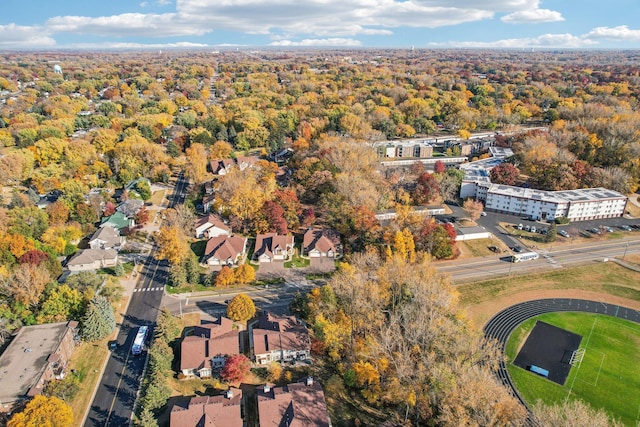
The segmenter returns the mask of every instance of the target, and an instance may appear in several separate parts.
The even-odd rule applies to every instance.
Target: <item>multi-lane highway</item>
[[[111,354],[84,424],[85,427],[104,426],[119,426],[129,425],[136,398],[138,393],[145,363],[146,352],[139,356],[131,356],[131,346],[138,327],[142,325],[149,325],[153,329],[161,305],[168,272],[167,262],[154,260],[153,249],[143,263],[139,272],[139,279],[132,295],[117,338],[118,348]],[[188,182],[181,175],[176,182],[169,204],[170,207],[183,203]]]

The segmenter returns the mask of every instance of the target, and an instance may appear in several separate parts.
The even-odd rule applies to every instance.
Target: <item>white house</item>
[[[89,241],[89,245],[91,249],[113,249],[118,250],[124,245],[126,238],[120,235],[119,231],[115,228],[111,227],[104,227],[98,229],[92,236]]]
[[[209,238],[221,236],[230,236],[232,231],[230,227],[225,224],[217,215],[210,214],[201,218],[196,222],[195,231],[196,238],[209,237]]]
[[[118,256],[118,252],[113,249],[85,249],[83,250],[79,250],[75,255],[71,257],[67,263],[68,270],[73,272],[82,271],[93,271],[101,268],[117,266]]]

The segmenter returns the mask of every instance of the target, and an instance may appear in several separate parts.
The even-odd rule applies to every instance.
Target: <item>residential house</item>
[[[260,159],[258,156],[239,156],[236,158],[236,162],[238,166],[241,171],[247,168],[253,167]]]
[[[227,236],[231,235],[231,228],[224,223],[217,215],[210,214],[200,218],[196,221],[195,232],[196,238],[209,237],[209,238],[221,236]]]
[[[101,268],[116,266],[118,261],[118,252],[114,249],[89,249],[80,250],[69,259],[66,266],[68,270],[73,272],[84,271],[92,271]]]
[[[118,252],[125,242],[125,237],[120,235],[119,231],[115,228],[111,227],[102,227],[97,230],[92,236],[89,241],[89,245],[91,249],[116,249]]]
[[[287,361],[304,360],[310,358],[310,340],[307,328],[304,324],[293,316],[278,316],[263,311],[259,316],[257,324],[250,327],[250,344],[253,348],[254,358],[255,362],[259,364],[267,364],[274,361]]]
[[[46,381],[65,378],[68,363],[76,344],[75,338],[78,333],[78,322],[69,321],[30,326],[24,326],[18,330],[15,336],[0,357],[0,401],[4,405],[10,405],[22,399],[42,393]]]
[[[229,266],[238,265],[244,258],[246,254],[246,250],[247,238],[236,236],[227,236],[221,235],[221,236],[210,238],[207,243],[203,257],[202,262],[211,266]]]
[[[221,160],[212,160],[210,163],[210,167],[213,174],[222,176],[226,174],[230,169],[235,166],[234,159],[223,159]]]
[[[234,387],[230,388],[221,395],[215,396],[202,396],[192,397],[189,401],[186,407],[181,405],[174,405],[170,414],[170,427],[243,427],[242,410],[243,395],[241,390]]]
[[[311,377],[307,377],[304,381],[290,384],[283,387],[271,387],[269,384],[256,389],[258,404],[259,427],[283,426],[292,427],[330,427],[331,423],[323,390],[320,384]]]
[[[216,198],[215,194],[205,194],[202,200],[203,212],[210,212],[214,202],[215,202]]]
[[[133,218],[144,205],[143,201],[139,199],[127,199],[121,203],[117,206],[116,211],[121,213],[128,218]]]
[[[270,262],[289,259],[293,255],[294,245],[294,240],[292,235],[280,235],[276,233],[268,233],[264,234],[260,234],[256,237],[256,241],[254,255],[254,259],[261,263],[266,262]]]
[[[329,258],[338,258],[342,256],[342,246],[340,240],[340,236],[337,231],[329,229],[309,229],[303,236],[302,255],[312,258],[324,257]]]
[[[194,327],[193,335],[188,336],[184,338],[181,344],[181,354],[180,369],[183,374],[187,376],[211,377],[213,369],[221,369],[224,365],[227,357],[240,353],[239,340],[239,330],[233,328],[233,323],[229,318],[221,317],[213,323],[202,324]]]
[[[129,228],[134,226],[134,220],[127,217],[121,212],[117,212],[112,215],[107,217],[102,218],[100,227],[109,226],[115,228],[120,231],[124,228]]]

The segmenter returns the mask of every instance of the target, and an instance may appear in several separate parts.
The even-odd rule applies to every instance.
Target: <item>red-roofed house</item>
[[[180,369],[183,374],[187,376],[211,377],[213,369],[221,369],[224,365],[227,357],[240,353],[239,340],[239,330],[233,328],[233,322],[229,319],[221,316],[216,323],[211,323],[199,325],[194,327],[193,335],[188,336],[184,338],[181,344],[181,352]]]
[[[304,234],[302,248],[302,255],[311,258],[325,257],[328,258],[338,258],[342,256],[342,247],[339,234],[337,231],[329,229],[310,229]]]
[[[253,349],[254,359],[257,364],[267,364],[273,361],[289,361],[310,359],[310,340],[307,328],[304,324],[296,319],[295,316],[276,316],[270,313],[262,312],[259,317],[257,324],[250,327],[250,344]]]
[[[292,235],[279,235],[276,233],[257,234],[254,255],[254,259],[256,259],[260,262],[271,262],[279,260],[285,260],[289,258],[293,255],[294,245],[294,240]]]
[[[231,235],[231,228],[224,223],[217,215],[210,214],[200,218],[196,221],[195,232],[196,238],[209,237],[209,238],[224,235],[228,236]]]
[[[176,405],[172,409],[170,415],[170,427],[243,427],[242,410],[242,404],[243,398],[241,389],[231,388],[219,396],[200,396],[191,398],[187,407]]]
[[[227,266],[238,265],[244,258],[246,254],[246,250],[247,238],[236,236],[217,236],[209,239],[206,246],[202,261],[204,263],[211,266]]]
[[[285,426],[290,427],[330,427],[331,423],[322,387],[310,377],[302,382],[289,384],[283,387],[271,387],[267,385],[260,387],[257,390],[259,427]]]

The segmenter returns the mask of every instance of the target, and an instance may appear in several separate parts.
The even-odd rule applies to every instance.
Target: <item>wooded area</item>
[[[2,53],[0,62],[0,344],[20,325],[71,319],[96,319],[90,337],[101,337],[113,322],[104,308],[104,296],[111,302],[119,296],[116,282],[85,273],[58,284],[64,258],[75,254],[81,239],[96,230],[99,220],[114,212],[116,190],[147,201],[152,193],[146,180],[124,189],[141,176],[153,183],[167,183],[173,173],[183,170],[192,183],[186,203],[165,212],[165,221],[157,236],[158,257],[171,261],[172,283],[200,282],[198,259],[187,244],[193,232],[196,207],[204,205],[201,185],[214,180],[215,201],[211,209],[220,212],[235,232],[249,236],[265,232],[296,233],[316,224],[339,231],[349,263],[342,264],[330,286],[312,292],[308,306],[300,305],[315,329],[318,353],[326,353],[347,385],[358,389],[371,405],[394,409],[399,419],[468,425],[517,424],[524,413],[489,373],[495,358],[494,347],[468,326],[455,303],[455,292],[428,266],[427,257],[447,258],[454,254],[454,228],[411,213],[414,206],[456,199],[464,173],[439,161],[428,172],[420,162],[408,167],[381,167],[374,142],[403,138],[454,135],[463,139],[480,130],[493,134],[496,146],[511,147],[516,155],[491,173],[492,181],[555,190],[602,186],[627,194],[637,191],[640,175],[640,54],[635,51],[405,51],[401,50],[301,51],[247,53],[240,51],[89,53]],[[216,177],[210,162],[248,155],[260,157],[253,167],[234,168]],[[204,279],[208,284],[246,283],[252,272]],[[381,226],[374,214],[392,208],[398,214],[393,224]],[[456,146],[437,154],[443,158],[461,153]],[[469,216],[479,215],[483,207],[468,203]],[[53,72],[58,63],[64,73]]]

